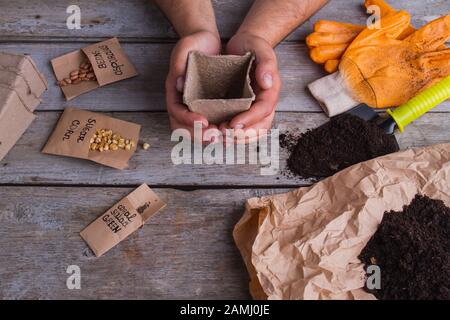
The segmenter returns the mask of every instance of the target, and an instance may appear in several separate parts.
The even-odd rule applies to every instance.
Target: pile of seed
[[[84,81],[95,81],[97,80],[91,64],[87,61],[81,63],[79,69],[71,71],[69,75],[69,76],[58,82],[58,85],[61,87],[68,85],[81,83],[79,82]]]
[[[120,134],[115,133],[111,130],[107,129],[99,129],[90,140],[90,150],[102,152],[111,150],[112,151],[116,151],[120,149],[126,150],[130,150],[136,145],[135,141],[128,139],[123,138]]]

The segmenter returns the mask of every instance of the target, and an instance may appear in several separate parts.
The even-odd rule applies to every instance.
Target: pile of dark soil
[[[333,118],[327,123],[315,129],[306,132],[297,137],[291,134],[284,134],[280,135],[280,145],[288,150],[290,154],[288,161],[288,169],[295,175],[305,178],[317,178],[330,176],[339,171],[357,163],[390,153],[395,152],[399,150],[398,145],[393,135],[388,135],[374,123],[370,123],[350,114],[345,114]]]
[[[372,293],[379,299],[391,300],[396,299],[446,299],[450,299],[450,210],[441,200],[434,200],[427,197],[417,195],[409,205],[404,207],[402,212],[389,211],[385,213],[382,221],[377,231],[360,254],[359,259],[367,266],[373,264],[379,265],[381,272],[381,290],[366,290]]]

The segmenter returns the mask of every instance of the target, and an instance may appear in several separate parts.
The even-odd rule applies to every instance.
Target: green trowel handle
[[[450,75],[443,80],[422,92],[418,95],[406,103],[393,110],[387,110],[387,113],[393,118],[397,125],[399,130],[402,132],[407,125],[420,117],[434,107],[446,100],[450,98]]]

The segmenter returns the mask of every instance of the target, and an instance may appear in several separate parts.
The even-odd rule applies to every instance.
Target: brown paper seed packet
[[[33,112],[41,102],[40,97],[47,88],[47,82],[44,76],[40,73],[31,57],[26,55],[0,52],[0,161],[4,158],[9,151],[21,137],[25,131],[36,117]]]
[[[89,246],[97,257],[99,257],[108,251],[141,227],[153,216],[160,210],[167,206],[145,183],[117,203],[111,208],[87,227],[80,233],[81,236]]]
[[[58,122],[54,130],[43,149],[42,152],[48,154],[59,155],[90,160],[117,169],[124,169],[128,166],[128,162],[136,150],[140,132],[141,126],[137,124],[107,116],[100,113],[96,113],[85,110],[70,107],[65,109]]]
[[[112,38],[105,41],[91,45],[81,49],[50,60],[56,77],[59,84],[66,79],[71,79],[70,74],[76,70],[80,70],[80,66],[87,62],[91,68],[85,73],[93,73],[94,77],[88,81],[82,81],[74,80],[69,84],[62,86],[61,88],[67,100],[70,100],[82,94],[108,84],[136,76],[138,74],[135,68],[123,50],[117,38]]]
[[[1,83],[15,89],[24,101],[27,101],[27,94],[37,99],[39,99],[44,92],[48,89],[48,84],[46,78],[38,69],[32,58],[28,55],[16,54],[0,52],[0,83]],[[27,105],[30,111],[34,111],[36,106]]]
[[[14,90],[0,86],[0,161],[4,158],[9,151],[16,143],[34,120],[36,116],[26,108],[19,96]]]
[[[188,107],[190,111],[204,115],[210,123],[218,123],[229,120],[236,115],[249,109],[252,103],[255,99],[255,95],[251,86],[250,73],[254,59],[254,54],[248,53],[243,56],[229,55],[211,56],[195,51],[189,53],[187,70],[183,96],[183,101]]]

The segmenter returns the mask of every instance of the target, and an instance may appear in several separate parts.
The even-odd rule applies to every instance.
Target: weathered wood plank
[[[0,232],[0,299],[209,299],[248,299],[248,276],[239,253],[232,238],[232,229],[243,213],[244,202],[248,198],[286,190],[206,190],[186,192],[169,189],[154,189],[169,205],[134,234],[100,258],[95,258],[79,235],[81,230],[129,192],[132,188],[94,188],[0,187],[0,221],[2,225]],[[66,286],[68,265],[78,265],[81,270],[81,290],[69,290]]]
[[[30,53],[49,81],[50,86],[49,91],[44,94],[43,101],[38,110],[61,110],[70,105],[86,106],[93,110],[108,111],[165,111],[164,82],[168,68],[170,52],[174,44],[148,44],[142,43],[124,44],[124,48],[140,73],[137,77],[106,86],[76,98],[70,102],[66,102],[59,88],[55,83],[55,78],[49,62],[52,58],[78,49],[86,45],[86,43],[31,44],[15,43],[2,43],[0,47],[0,51]],[[279,46],[276,51],[279,59],[280,71],[283,83],[278,109],[280,111],[296,111],[321,112],[321,108],[306,89],[307,84],[325,75],[321,67],[313,63],[309,58],[307,49],[304,44],[287,43]],[[450,112],[450,100],[437,107],[431,112]]]
[[[260,166],[255,164],[235,165],[202,165],[186,164],[174,166],[171,160],[171,150],[176,143],[170,141],[170,131],[166,113],[113,113],[114,117],[142,124],[142,139],[150,143],[152,147],[147,151],[140,149],[131,160],[129,169],[121,171],[104,167],[88,161],[42,154],[40,152],[58,119],[59,113],[55,112],[38,113],[38,118],[8,155],[0,164],[0,184],[34,184],[127,185],[147,182],[156,186],[184,186],[194,188],[200,186],[295,186],[311,184],[306,180],[289,178],[281,173],[274,176],[261,176]],[[449,129],[450,113],[432,113],[425,116],[406,128],[405,132],[397,136],[402,149],[413,146],[423,146],[450,141]],[[327,121],[327,116],[319,113],[283,113],[277,113],[275,127],[282,131],[296,128],[303,130],[316,127]],[[282,152],[280,163],[281,171],[284,171],[286,154]]]
[[[66,39],[70,37],[70,41],[104,37],[117,36],[125,38],[156,39],[176,38],[176,34],[169,23],[154,4],[147,0],[112,1],[102,0],[81,0],[76,2],[81,10],[82,26],[81,30],[69,30],[66,25],[67,14],[65,9],[74,2],[67,0],[54,1],[48,0],[33,1],[19,0],[13,1],[1,0],[0,5],[2,9],[0,13],[0,39],[27,39],[35,41],[39,39]],[[293,40],[302,40],[312,29],[313,23],[319,19],[326,19],[364,24],[366,16],[361,6],[363,0],[332,0],[317,14],[294,32],[288,39]],[[234,34],[252,4],[253,0],[213,0],[219,30],[223,38],[228,38]],[[447,0],[405,0],[399,1],[389,0],[394,7],[407,10],[412,14],[413,24],[419,26],[442,14],[448,13],[448,5]]]

